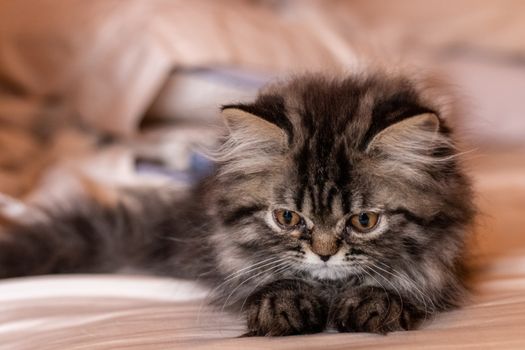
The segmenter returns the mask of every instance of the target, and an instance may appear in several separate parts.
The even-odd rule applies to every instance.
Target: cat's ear
[[[381,131],[371,140],[366,148],[367,153],[377,149],[394,152],[415,153],[420,153],[425,152],[435,147],[437,141],[439,143],[444,138],[440,134],[440,120],[436,114],[432,113],[423,113],[403,120],[393,124]]]
[[[273,167],[280,166],[289,136],[286,130],[291,130],[291,124],[285,115],[272,104],[271,107],[262,108],[256,105],[230,105],[222,107],[222,117],[228,129],[228,135],[218,152],[214,155],[214,159],[221,163],[220,174],[236,173],[249,174],[264,172]]]
[[[252,111],[251,105],[229,105],[223,107],[221,114],[231,136],[239,142],[262,142],[274,144],[276,146],[285,146],[287,138],[286,131],[271,119],[261,113],[255,114],[258,111]]]

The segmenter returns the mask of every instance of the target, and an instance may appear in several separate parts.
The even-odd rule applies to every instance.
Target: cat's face
[[[372,276],[421,267],[430,271],[440,264],[451,263],[461,249],[462,231],[472,218],[469,186],[456,164],[454,147],[439,110],[423,97],[408,80],[397,78],[373,78],[330,81],[313,77],[299,79],[288,84],[269,88],[254,104],[227,106],[223,111],[230,133],[221,154],[219,176],[221,182],[217,210],[228,233],[225,244],[228,261],[247,266],[267,261],[271,268],[266,273],[296,273],[318,279],[343,279],[350,276]]]

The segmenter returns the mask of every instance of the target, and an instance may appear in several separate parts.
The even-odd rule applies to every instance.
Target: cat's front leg
[[[279,336],[322,332],[325,328],[328,314],[328,305],[317,288],[305,282],[296,280],[281,280],[266,285],[251,295],[247,301],[246,315],[248,331],[246,335],[255,336]]]
[[[398,293],[393,292],[377,287],[369,286],[346,290],[339,294],[332,306],[330,312],[330,324],[341,332],[364,332],[385,334],[389,332],[401,330],[410,330],[416,328],[424,318],[426,313],[415,305],[405,298],[400,297]]]

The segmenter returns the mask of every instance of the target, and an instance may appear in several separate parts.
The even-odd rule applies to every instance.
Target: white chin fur
[[[342,279],[346,277],[350,274],[350,270],[346,268],[329,266],[330,265],[324,266],[318,266],[307,268],[306,270],[313,278],[327,280],[335,280]]]

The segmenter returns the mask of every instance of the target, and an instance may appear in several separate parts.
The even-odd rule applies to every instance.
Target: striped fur
[[[211,299],[222,308],[246,313],[249,335],[280,335],[319,332],[329,325],[343,331],[387,332],[399,329],[411,329],[437,311],[458,306],[464,291],[461,275],[466,234],[475,213],[468,179],[460,167],[455,144],[447,120],[450,109],[437,102],[441,99],[424,88],[420,81],[393,74],[371,73],[338,78],[310,75],[267,86],[253,103],[223,106],[227,132],[223,144],[213,155],[217,163],[217,171],[187,194],[131,193],[124,200],[109,207],[87,201],[79,210],[50,213],[48,221],[39,225],[10,228],[0,242],[0,274],[5,277],[39,273],[108,270],[110,266],[133,264],[163,274],[196,278],[212,287]],[[349,226],[350,217],[363,211],[374,211],[381,214],[377,226],[369,233],[359,233]],[[301,227],[285,231],[275,220],[272,210],[285,208],[299,213],[303,219]]]

